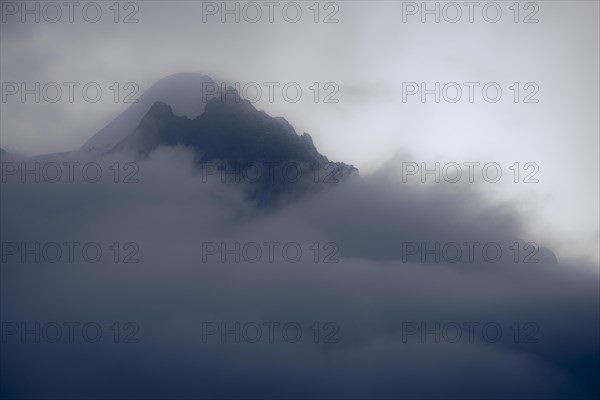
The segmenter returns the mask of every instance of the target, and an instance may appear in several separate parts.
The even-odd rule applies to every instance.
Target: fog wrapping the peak
[[[50,9],[39,2],[1,2],[0,236],[0,398],[5,399],[387,398],[392,399],[596,399],[600,393],[600,273],[598,241],[598,105],[598,2],[479,2],[470,23],[465,4],[449,2],[278,2],[272,16],[261,2],[152,1],[81,4],[103,10],[94,23],[74,12],[75,21],[48,22],[49,13],[21,22],[20,7]],[[450,7],[460,7],[462,20],[448,23]],[[58,85],[64,91],[58,102],[46,101]],[[440,8],[440,18],[420,11],[423,6]],[[503,11],[493,18],[481,12],[498,7]],[[97,87],[103,94],[96,102],[88,99]],[[461,101],[447,101],[457,90],[463,91]],[[70,84],[76,83],[73,102],[67,96]]]
[[[277,209],[262,211],[246,201],[240,184],[222,184],[219,174],[202,181],[192,149],[161,147],[139,162],[138,183],[115,184],[111,177],[98,183],[4,184],[2,192],[3,215],[2,236],[6,242],[98,242],[105,254],[97,263],[85,262],[77,247],[74,262],[35,262],[34,255],[9,254],[2,268],[3,297],[3,321],[98,321],[106,332],[99,343],[38,343],[36,347],[19,345],[19,335],[6,336],[10,345],[3,350],[3,397],[44,397],[49,393],[65,398],[79,398],[90,392],[105,399],[129,396],[181,398],[200,397],[289,397],[291,387],[295,397],[392,398],[486,397],[523,398],[592,398],[597,392],[598,355],[598,290],[596,272],[560,264],[543,248],[536,256],[538,263],[514,262],[509,242],[523,233],[518,212],[505,204],[494,204],[468,188],[392,184],[400,179],[392,167],[373,176],[341,183]],[[505,256],[493,262],[483,259],[478,246],[474,263],[463,257],[457,262],[436,262],[434,255],[404,257],[402,243],[447,243],[472,241],[501,243]],[[137,343],[113,343],[107,327],[115,321],[135,321]],[[135,242],[137,263],[114,263],[110,245]],[[206,243],[234,249],[236,243],[258,243],[263,255],[255,262],[255,249],[246,253],[207,251]],[[436,339],[435,324],[459,324],[462,337],[456,342]],[[235,339],[235,321],[251,328],[242,334],[255,339],[254,323],[263,329],[258,343]],[[282,325],[289,323],[300,325],[304,335],[296,342],[282,339]],[[315,345],[313,322],[329,325]],[[22,369],[27,364],[27,377],[35,386],[17,385]],[[98,161],[105,166],[127,161],[115,155]],[[303,254],[281,251],[286,243],[294,243]],[[514,323],[526,328],[517,342]],[[218,333],[207,336],[206,324],[218,327]],[[222,343],[220,323],[231,331]],[[269,259],[266,243],[278,243]],[[421,322],[431,331],[422,342]],[[52,368],[36,361],[42,353]],[[485,337],[481,329],[486,323],[493,327]],[[274,329],[273,343],[269,343],[269,325]],[[491,343],[498,325],[503,333]],[[321,342],[332,333],[336,343]],[[321,251],[315,263],[314,242]],[[405,328],[419,326],[418,334]]]
[[[138,98],[165,77],[187,71],[240,87],[243,96],[257,98],[255,106],[273,116],[283,116],[300,132],[309,132],[323,155],[357,166],[365,175],[374,171],[399,150],[411,152],[418,162],[475,162],[497,162],[503,166],[504,178],[498,185],[487,185],[499,196],[537,209],[530,227],[531,235],[551,242],[562,257],[591,259],[599,263],[599,157],[598,36],[598,2],[545,1],[522,5],[517,15],[509,3],[480,3],[472,9],[459,3],[460,20],[450,23],[457,10],[441,1],[428,6],[440,12],[424,14],[420,2],[362,1],[323,3],[317,13],[308,2],[300,2],[301,18],[295,21],[295,5],[279,4],[272,13],[259,1],[261,19],[253,21],[254,7],[243,2],[228,5],[239,12],[226,14],[220,3],[185,1],[153,1],[120,5],[119,23],[114,23],[114,11],[104,4],[100,20],[91,24],[82,17],[83,4],[75,10],[72,24],[66,7],[55,24],[28,14],[24,24],[18,9],[0,25],[2,41],[0,63],[3,82],[25,83],[28,90],[55,81],[62,89],[62,97],[55,103],[33,101],[33,94],[22,104],[19,91],[2,103],[2,148],[11,152],[33,155],[68,151],[89,145],[96,132],[103,131],[107,138],[124,127],[134,127],[153,101],[129,104],[125,98]],[[507,174],[514,163],[537,163],[539,181],[536,185],[511,184]],[[436,104],[432,93],[421,103],[421,82],[431,91],[438,82],[441,88],[454,81],[463,92],[460,101],[451,104],[444,99],[456,96],[452,85]],[[199,79],[185,84],[174,75],[173,92],[196,98]],[[94,104],[83,99],[83,85],[94,81],[102,89],[102,97]],[[495,82],[502,90],[502,98],[494,104],[483,100],[483,86]],[[203,103],[194,101],[190,110],[173,105],[176,115],[199,114]],[[303,93],[298,102],[286,101],[296,95],[288,84],[298,84]],[[79,83],[70,102],[65,82]],[[416,84],[420,92],[406,96],[407,83]],[[475,82],[472,103],[465,82]],[[31,1],[21,3],[33,10],[35,2]],[[501,10],[499,22],[494,18],[498,6]],[[125,118],[136,110],[134,119]]]

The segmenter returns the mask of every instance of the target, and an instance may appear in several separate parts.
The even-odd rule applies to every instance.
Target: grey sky
[[[283,115],[300,132],[310,132],[319,150],[332,159],[352,163],[368,174],[399,151],[408,151],[416,161],[499,162],[507,177],[514,162],[539,164],[539,184],[516,184],[507,179],[487,187],[490,195],[514,201],[530,214],[532,238],[552,244],[560,255],[574,256],[583,252],[598,259],[599,123],[598,1],[539,1],[535,24],[521,22],[535,8],[520,9],[518,24],[514,22],[513,2],[499,2],[503,14],[498,23],[485,22],[481,10],[490,2],[481,2],[470,24],[465,7],[460,22],[420,22],[420,15],[409,15],[403,23],[403,2],[337,2],[320,8],[320,22],[333,11],[339,23],[314,23],[313,2],[300,2],[303,14],[298,23],[288,23],[277,7],[272,24],[265,15],[257,22],[221,23],[217,14],[203,22],[203,2],[137,1],[136,23],[113,23],[110,2],[99,2],[104,13],[98,23],[87,23],[76,9],[74,23],[69,23],[66,15],[56,23],[19,22],[18,16],[7,15],[0,29],[1,82],[98,82],[104,91],[101,101],[90,104],[77,95],[73,104],[63,99],[54,104],[27,102],[23,105],[15,95],[2,104],[1,145],[6,150],[34,155],[76,149],[129,105],[112,101],[111,83],[135,82],[142,92],[165,75],[183,71],[200,72],[228,82],[298,82],[304,93],[299,103],[286,102],[278,91],[272,104],[264,98],[255,105],[272,115]],[[473,104],[463,99],[457,103],[421,103],[416,95],[402,102],[402,82],[446,83],[451,82],[497,82],[504,91],[500,102],[490,104],[477,95]],[[513,103],[510,87],[516,81],[520,86],[520,101],[527,92],[523,85],[531,81],[539,87],[538,104]],[[339,85],[338,104],[322,103],[323,85],[329,81]],[[316,81],[321,85],[320,102],[314,103],[310,88]],[[136,10],[122,4],[119,20]]]

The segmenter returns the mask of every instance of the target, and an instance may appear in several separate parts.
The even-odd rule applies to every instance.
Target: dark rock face
[[[154,103],[136,130],[113,148],[110,152],[126,150],[132,151],[140,157],[146,157],[159,146],[179,146],[194,148],[199,168],[212,168],[211,173],[217,171],[226,182],[241,182],[246,184],[247,195],[261,205],[273,205],[281,201],[295,198],[304,193],[320,189],[325,185],[335,184],[358,174],[358,170],[352,166],[341,163],[330,163],[327,158],[319,153],[308,134],[298,135],[290,124],[283,118],[273,118],[261,111],[256,110],[250,102],[237,98],[220,99],[215,97],[207,103],[203,114],[192,120],[186,117],[175,116],[170,106],[161,102]]]

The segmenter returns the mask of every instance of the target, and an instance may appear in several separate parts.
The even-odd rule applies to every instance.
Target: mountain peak
[[[215,163],[224,169],[242,172],[246,169],[258,166],[274,166],[275,174],[280,177],[275,182],[271,176],[265,176],[263,180],[249,185],[251,196],[262,204],[271,204],[285,194],[291,196],[312,190],[325,180],[314,180],[314,173],[326,173],[331,183],[331,173],[335,173],[334,181],[340,181],[357,174],[358,170],[352,166],[342,163],[329,163],[328,158],[319,153],[308,133],[298,135],[292,125],[282,117],[272,117],[263,111],[259,111],[248,101],[230,96],[223,98],[219,96],[208,101],[203,114],[194,119],[174,115],[172,107],[164,102],[158,101],[153,104],[136,129],[113,148],[111,152],[126,150],[132,151],[140,157],[146,157],[160,146],[183,146],[195,151],[197,164]],[[295,164],[295,169],[300,171],[303,181],[299,182],[288,182],[283,176],[282,171],[291,163]]]
[[[161,101],[156,101],[151,107],[146,115],[146,116],[163,117],[173,115],[173,110],[171,106]]]
[[[116,118],[93,136],[82,146],[82,150],[97,152],[101,153],[107,151],[136,129],[142,119],[154,104],[159,101],[169,105],[172,109],[173,114],[179,116],[185,116],[192,119],[202,114],[207,101],[210,96],[206,95],[206,85],[215,83],[212,79],[206,75],[196,73],[184,72],[166,76],[155,83],[140,96],[137,102],[133,104]]]

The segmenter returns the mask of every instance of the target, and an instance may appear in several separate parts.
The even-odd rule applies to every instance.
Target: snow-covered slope
[[[119,142],[136,129],[143,117],[155,102],[161,101],[171,106],[174,114],[178,116],[185,116],[192,119],[203,113],[206,101],[210,96],[203,96],[204,92],[211,93],[213,82],[211,78],[205,75],[194,73],[178,73],[165,77],[156,83],[141,95],[138,102],[133,104],[116,118],[92,137],[82,146],[81,150],[97,152],[104,152]]]

